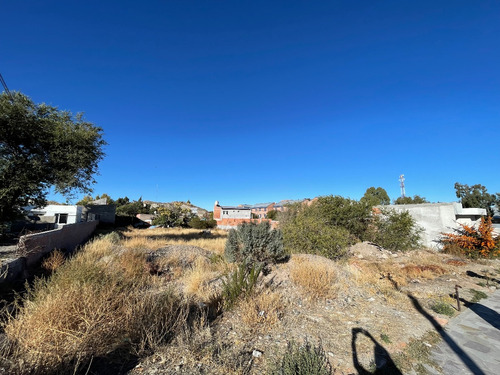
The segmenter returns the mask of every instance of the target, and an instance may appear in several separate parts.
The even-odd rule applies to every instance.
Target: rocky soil
[[[251,324],[243,322],[248,313],[242,305],[221,314],[214,320],[196,327],[138,364],[129,374],[226,374],[235,373],[264,374],[269,365],[278,362],[289,341],[321,343],[328,359],[337,374],[356,374],[355,360],[366,369],[375,368],[374,348],[383,348],[389,358],[395,358],[406,350],[411,341],[420,338],[434,329],[430,319],[435,319],[440,325],[446,325],[450,317],[436,313],[430,307],[439,300],[455,308],[456,303],[452,298],[456,284],[461,286],[460,295],[466,302],[472,299],[474,289],[488,294],[500,287],[500,260],[474,261],[424,250],[405,253],[394,253],[377,247],[369,243],[360,243],[350,248],[350,258],[340,263],[309,255],[304,258],[325,263],[336,272],[335,293],[324,297],[313,297],[293,281],[290,275],[291,262],[275,265],[259,281],[256,293],[276,293],[280,300],[276,321]],[[184,267],[188,268],[197,256],[211,257],[204,249],[186,247],[180,250],[171,246],[158,252],[155,257],[181,256]]]

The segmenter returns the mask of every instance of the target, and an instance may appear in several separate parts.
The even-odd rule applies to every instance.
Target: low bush
[[[298,345],[297,343],[293,342],[288,343],[287,349],[280,362],[274,365],[268,373],[271,375],[329,375],[333,372],[331,366],[327,359],[321,344],[314,346],[307,341],[302,345]]]
[[[284,251],[281,230],[271,229],[269,222],[263,222],[258,224],[246,223],[239,225],[237,229],[230,229],[225,247],[225,257],[230,262],[247,262],[252,263],[256,262],[265,264],[278,262],[286,258],[288,254]]]
[[[456,249],[456,247],[460,248],[464,254],[472,258],[485,257],[494,257],[500,255],[500,236],[495,237],[494,239],[492,221],[491,217],[486,218],[482,217],[480,225],[477,229],[471,226],[460,224],[461,228],[454,230],[458,233],[442,233],[442,241],[445,245],[445,249],[450,248]]]
[[[450,304],[446,302],[441,300],[442,301],[438,301],[434,302],[431,306],[431,308],[435,313],[446,315],[450,317],[454,315],[455,311],[451,305],[450,307]]]
[[[422,229],[417,226],[415,221],[408,211],[397,212],[396,210],[382,209],[380,214],[375,215],[373,220],[374,228],[372,241],[383,248],[394,251],[404,251],[420,247],[421,243],[421,237]]]
[[[223,294],[224,306],[227,310],[233,307],[240,297],[249,295],[253,289],[262,270],[262,266],[258,265],[247,266],[245,263],[241,263],[236,270],[226,277],[223,281]]]
[[[480,301],[482,299],[484,299],[488,297],[489,296],[485,293],[484,292],[473,289],[469,289],[469,293],[470,292],[472,296],[471,301],[472,303],[476,303]]]
[[[216,227],[217,225],[216,221],[213,219],[202,219],[197,216],[195,216],[188,222],[188,226],[194,229],[211,229]]]

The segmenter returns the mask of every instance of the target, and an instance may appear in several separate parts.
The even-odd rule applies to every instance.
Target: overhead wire
[[[13,96],[8,88],[6,83],[1,74],[0,72],[0,81],[2,84],[4,88],[4,90],[13,102],[14,99]]]

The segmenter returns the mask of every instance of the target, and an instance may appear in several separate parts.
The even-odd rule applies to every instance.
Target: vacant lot
[[[477,262],[424,250],[401,253],[392,253],[366,243],[353,246],[347,259],[335,262],[319,256],[295,254],[286,262],[272,266],[261,275],[252,291],[241,296],[231,308],[225,306],[222,299],[224,284],[237,267],[225,261],[222,256],[227,235],[222,231],[203,232],[196,230],[166,229],[137,230],[129,229],[94,240],[73,258],[63,262],[58,254],[45,264],[54,272],[50,279],[37,281],[15,310],[11,309],[4,327],[5,334],[2,350],[2,367],[10,373],[51,373],[55,372],[108,373],[262,374],[279,361],[289,341],[320,343],[336,373],[356,373],[354,362],[368,370],[375,368],[374,347],[381,349],[404,372],[410,369],[421,370],[418,364],[427,361],[419,345],[433,345],[436,339],[430,320],[416,308],[421,307],[444,325],[450,317],[445,314],[457,314],[452,294],[457,283],[462,286],[461,295],[467,302],[477,297],[479,292],[489,293],[499,285],[500,264],[497,260]]]

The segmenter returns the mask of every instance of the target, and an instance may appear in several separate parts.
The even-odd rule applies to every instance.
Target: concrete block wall
[[[68,251],[72,251],[90,237],[98,225],[99,221],[92,221],[66,225],[54,230],[22,236],[19,241],[19,249],[26,257],[28,267],[35,265],[47,253],[55,249],[65,249]]]

